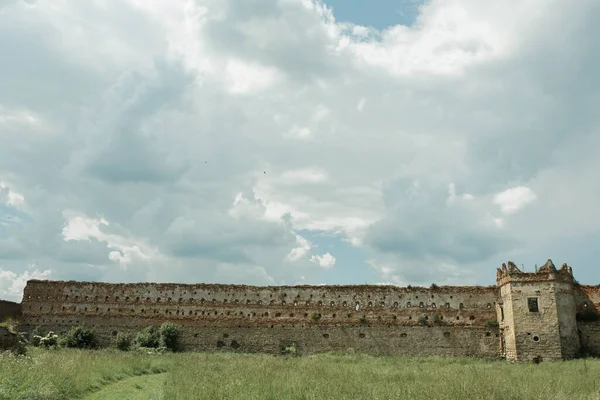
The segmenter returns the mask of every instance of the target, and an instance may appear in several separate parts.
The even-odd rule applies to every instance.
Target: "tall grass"
[[[499,399],[600,399],[600,360],[580,360],[567,362],[513,365],[500,361],[433,357],[421,358],[395,357],[374,357],[362,355],[323,355],[299,358],[286,358],[263,355],[209,354],[185,354],[177,358],[171,372],[167,377],[164,396],[168,399],[351,399]]]
[[[165,371],[171,362],[168,354],[159,356],[134,353],[124,353],[113,350],[90,351],[72,349],[46,350],[35,348],[28,348],[28,356],[13,356],[7,353],[0,354],[0,400],[16,400],[23,399],[34,400],[77,399],[106,385],[121,379],[131,376]]]
[[[60,399],[76,399],[131,376],[164,371],[168,373],[155,377],[166,382],[159,385],[162,391],[161,398],[170,400],[205,399],[278,399],[428,399],[571,399],[600,400],[600,360],[594,359],[534,364],[509,364],[503,361],[477,359],[430,357],[378,357],[355,354],[328,354],[305,357],[285,357],[253,354],[209,353],[144,354],[111,350],[96,351],[67,349],[54,350],[30,349],[28,357],[0,356],[0,400],[11,399],[47,400]],[[157,382],[149,377],[148,384]]]

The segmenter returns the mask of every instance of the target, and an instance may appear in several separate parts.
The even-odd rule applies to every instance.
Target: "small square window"
[[[538,298],[529,298],[527,299],[529,312],[539,312]]]

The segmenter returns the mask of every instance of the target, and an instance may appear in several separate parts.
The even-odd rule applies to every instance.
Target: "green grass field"
[[[31,348],[27,357],[0,355],[0,399],[36,400],[57,399],[280,399],[537,399],[600,399],[600,360],[591,359],[549,363],[512,365],[502,361],[458,358],[444,358],[376,357],[353,354],[328,354],[304,357],[291,357],[222,353],[145,354],[112,350],[87,351],[66,349],[46,350]]]

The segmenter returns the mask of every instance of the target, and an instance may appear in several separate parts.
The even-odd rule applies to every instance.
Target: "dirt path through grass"
[[[156,400],[163,399],[163,386],[167,373],[158,373],[160,374],[143,375],[127,378],[109,385],[94,393],[85,397],[85,400],[113,400],[117,399],[138,400]]]

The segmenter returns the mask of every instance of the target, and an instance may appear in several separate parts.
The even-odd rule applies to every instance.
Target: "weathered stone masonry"
[[[571,268],[564,266],[559,271],[549,262],[536,273],[523,273],[511,262],[497,271],[498,287],[442,287],[420,288],[385,286],[298,286],[260,287],[240,285],[139,283],[135,284],[115,284],[88,282],[29,281],[24,291],[21,331],[30,331],[39,325],[59,333],[79,324],[95,326],[103,344],[110,344],[118,331],[136,332],[149,325],[159,325],[167,320],[182,325],[182,346],[188,350],[238,349],[243,351],[277,353],[284,347],[294,343],[301,354],[350,349],[376,354],[507,356],[510,360],[559,359],[577,356],[582,346],[589,350],[600,350],[600,327],[594,318],[600,297],[600,287],[574,285]],[[587,314],[585,321],[576,321],[577,311]],[[529,310],[535,304],[538,310]]]

